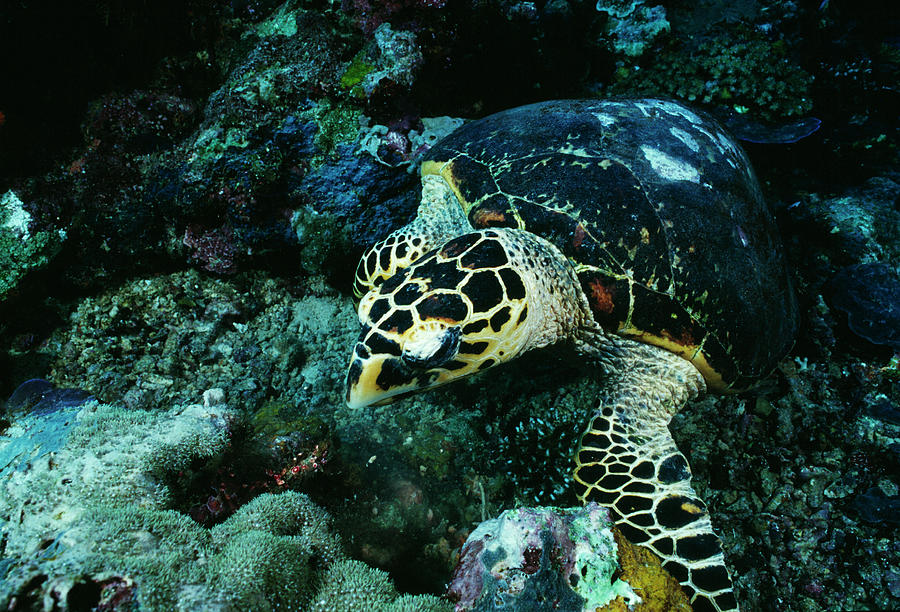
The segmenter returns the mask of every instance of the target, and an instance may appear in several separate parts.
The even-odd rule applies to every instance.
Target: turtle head
[[[513,265],[511,254],[517,252],[508,239],[507,230],[485,230],[466,234],[446,242],[365,294],[358,305],[358,315],[363,328],[352,355],[347,377],[347,403],[353,407],[388,403],[402,396],[447,383],[509,360],[533,346],[535,317],[529,315],[529,282]]]

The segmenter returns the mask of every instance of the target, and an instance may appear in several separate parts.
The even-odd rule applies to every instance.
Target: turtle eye
[[[414,368],[427,369],[440,366],[452,359],[457,353],[459,349],[461,336],[461,329],[458,325],[438,330],[420,330],[406,343],[401,355],[402,361],[407,365]]]

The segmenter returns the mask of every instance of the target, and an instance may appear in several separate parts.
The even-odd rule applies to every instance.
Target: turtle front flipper
[[[671,417],[684,403],[705,391],[704,379],[687,361],[655,347],[635,344],[626,351],[628,374],[604,397],[581,440],[574,476],[581,502],[595,501],[609,507],[621,531],[631,542],[651,548],[662,560],[664,568],[680,582],[690,598],[693,610],[737,610],[730,577],[725,565],[720,540],[713,530],[705,504],[698,498],[691,485],[691,472],[685,457],[677,448],[667,427]]]

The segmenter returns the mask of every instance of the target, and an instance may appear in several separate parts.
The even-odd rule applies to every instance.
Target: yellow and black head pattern
[[[364,254],[359,263],[354,278],[353,293],[356,300],[360,300],[364,295],[389,278],[421,257],[427,249],[427,243],[424,237],[401,230],[392,234],[388,238],[372,247]]]
[[[512,359],[520,353],[527,343],[528,294],[525,281],[510,263],[509,246],[497,230],[483,230],[465,234],[450,240],[368,292],[360,301],[358,313],[363,328],[352,355],[347,378],[347,404],[356,407],[387,403],[401,396],[446,383]]]

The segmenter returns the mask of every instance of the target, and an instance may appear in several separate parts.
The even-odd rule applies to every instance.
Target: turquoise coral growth
[[[45,439],[31,435],[46,415],[32,413],[17,418],[0,438],[0,456],[31,457],[31,461],[5,462],[0,469],[0,513],[4,548],[0,563],[0,606],[4,609],[46,600],[66,601],[74,589],[95,590],[103,597],[125,598],[141,610],[208,609],[235,610],[301,609],[314,601],[330,604],[351,598],[367,610],[439,609],[439,599],[420,597],[412,608],[393,607],[403,604],[386,575],[357,562],[346,566],[344,549],[327,512],[314,504],[305,494],[293,491],[260,494],[219,525],[206,529],[172,506],[178,492],[170,490],[171,472],[216,462],[229,444],[229,423],[234,415],[226,406],[186,406],[158,412],[128,410],[91,401],[69,416],[73,423],[52,455],[37,452]]]
[[[543,507],[524,507],[505,511],[497,518],[482,522],[469,536],[461,552],[461,557],[449,588],[449,596],[457,602],[457,610],[512,610],[541,609],[596,610],[619,598],[631,608],[642,601],[629,584],[617,577],[621,571],[612,521],[607,510],[592,502],[583,507],[569,508]]]
[[[662,6],[644,6],[642,0],[598,0],[595,7],[597,11],[608,15],[608,22],[606,27],[607,43],[615,53],[620,53],[630,57],[637,57],[643,54],[659,34],[670,29],[670,25],[666,18],[666,9]]]
[[[364,563],[354,560],[347,560],[332,565],[323,577],[322,584],[311,605],[310,612],[331,612],[337,610],[345,612],[448,612],[453,609],[449,603],[431,595],[404,595],[399,597],[386,572],[371,568]]]

